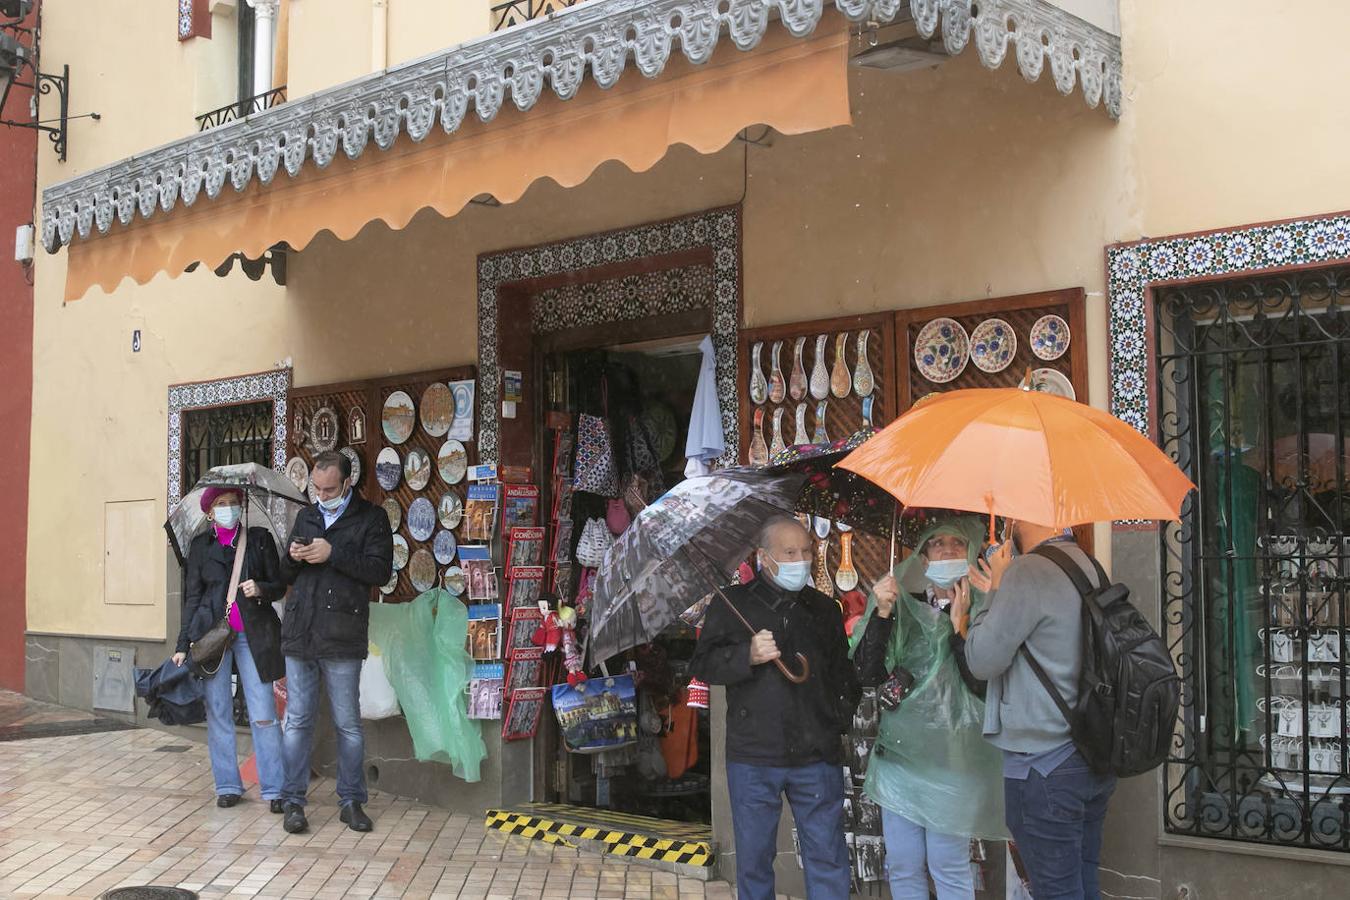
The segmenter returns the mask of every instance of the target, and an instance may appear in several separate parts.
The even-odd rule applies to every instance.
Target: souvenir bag
[[[576,561],[585,567],[598,568],[603,564],[605,554],[613,543],[614,539],[604,519],[595,518],[587,521],[577,546],[575,557]]]
[[[203,678],[212,677],[219,669],[225,652],[232,647],[236,633],[228,622],[230,606],[234,605],[240,581],[241,572],[247,544],[247,528],[240,527],[234,562],[226,595],[227,605],[225,615],[200,638],[191,644],[188,655],[190,665],[194,673]]]
[[[649,487],[647,479],[641,475],[635,473],[628,476],[624,486],[623,495],[623,502],[630,517],[635,517],[648,505]]]
[[[624,500],[612,498],[607,501],[605,522],[610,533],[616,537],[622,534],[631,523],[631,518]]]
[[[583,413],[579,415],[574,471],[574,489],[608,497],[617,497],[621,494],[608,425],[603,418]]]
[[[632,676],[624,675],[592,679],[573,685],[564,683],[552,686],[552,704],[562,732],[563,742],[569,752],[594,754],[609,751],[635,743],[638,737],[637,700]]]

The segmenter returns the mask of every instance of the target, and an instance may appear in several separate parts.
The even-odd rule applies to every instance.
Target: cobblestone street
[[[177,886],[210,897],[333,898],[733,898],[735,893],[725,882],[704,883],[612,859],[484,831],[482,816],[457,815],[375,791],[367,808],[377,824],[373,833],[357,834],[339,822],[333,780],[316,781],[310,791],[310,833],[289,836],[252,786],[237,808],[217,809],[205,746],[151,729],[69,733],[109,724],[85,713],[40,704],[0,691],[0,897],[95,897],[112,888],[129,885]]]

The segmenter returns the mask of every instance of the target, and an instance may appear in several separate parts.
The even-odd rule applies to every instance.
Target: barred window
[[[1350,268],[1339,267],[1207,284],[1157,288],[1154,309],[1160,439],[1200,489],[1185,506],[1181,523],[1166,525],[1161,532],[1163,626],[1183,677],[1183,710],[1172,758],[1164,773],[1166,830],[1172,833],[1331,850],[1350,851],[1350,748],[1346,727],[1347,674],[1346,585],[1350,513],[1344,488],[1350,469],[1346,435],[1350,428]]]
[[[274,402],[266,400],[257,402],[185,411],[183,415],[183,458],[181,491],[184,496],[209,468],[220,465],[254,462],[269,468],[272,464]]]

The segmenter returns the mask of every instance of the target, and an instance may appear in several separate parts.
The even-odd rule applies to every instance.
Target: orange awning
[[[684,144],[706,154],[721,149],[747,126],[763,124],[790,135],[850,124],[847,82],[847,29],[842,16],[827,15],[806,41],[773,30],[754,51],[745,52],[723,43],[706,64],[695,66],[677,57],[656,80],[629,74],[607,90],[588,80],[571,100],[546,95],[528,112],[506,107],[489,123],[469,119],[451,135],[436,130],[418,144],[403,134],[388,151],[370,150],[353,161],[341,155],[323,170],[309,164],[294,178],[281,173],[267,186],[255,181],[239,194],[228,189],[213,201],[203,196],[195,203],[70,244],[65,299],[78,299],[94,284],[111,293],[125,276],[144,284],[162,270],[175,277],[194,261],[214,268],[236,251],[255,259],[279,241],[301,250],[322,229],[348,240],[374,219],[400,230],[424,207],[452,217],[474,197],[487,192],[505,203],[517,200],[536,179],[551,178],[567,188],[583,182],[603,161],[618,160],[634,171],[645,171],[661,159],[672,144]]]

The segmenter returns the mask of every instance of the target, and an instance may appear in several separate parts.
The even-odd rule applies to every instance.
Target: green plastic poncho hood
[[[900,664],[915,676],[913,688],[896,710],[881,712],[879,735],[867,770],[864,792],[879,805],[939,833],[999,840],[1007,839],[1004,813],[1001,753],[983,738],[984,703],[963,683],[950,644],[953,630],[949,616],[913,594],[924,594],[929,583],[923,573],[926,561],[917,551],[896,566],[893,573],[901,591],[894,611],[895,624],[885,657],[888,671]],[[979,555],[987,526],[980,516],[960,516],[934,525],[921,534],[915,546],[921,548],[933,537],[947,534],[965,538],[972,568]],[[851,647],[855,649],[875,609],[875,596],[870,596],[865,614],[854,630]],[[972,615],[984,604],[984,594],[972,590]]]

